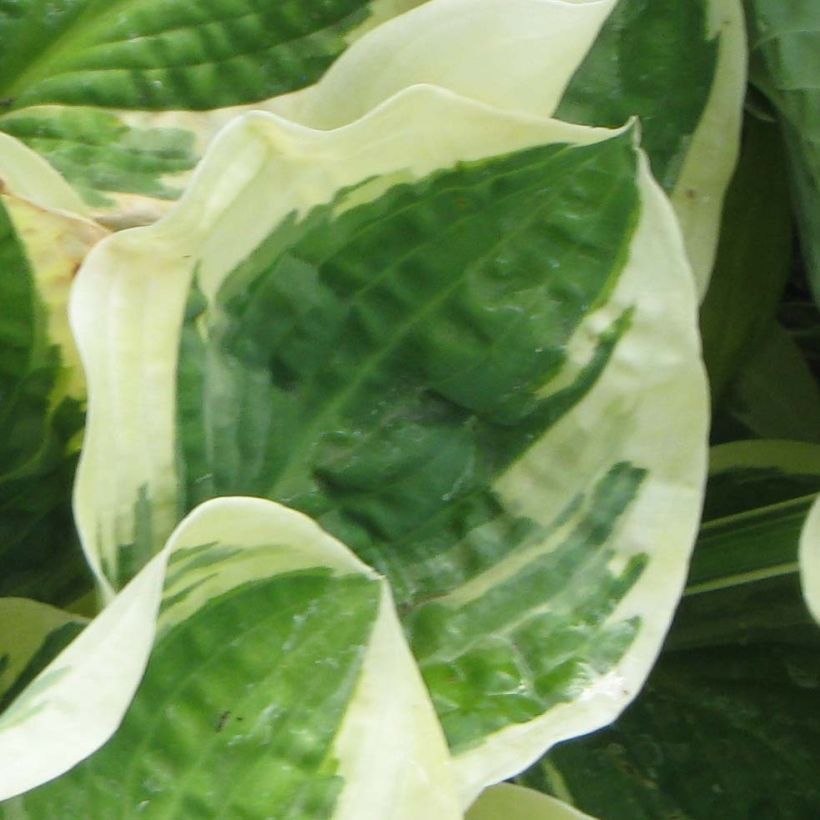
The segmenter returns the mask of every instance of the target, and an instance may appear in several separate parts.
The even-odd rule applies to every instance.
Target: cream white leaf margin
[[[433,0],[379,27],[341,56],[315,86],[268,101],[263,108],[305,125],[323,129],[335,128],[354,120],[401,88],[421,83],[439,84],[464,96],[511,111],[546,117],[553,115],[572,76],[592,46],[602,26],[617,2],[610,0],[462,0]],[[692,140],[672,198],[701,298],[705,295],[715,258],[724,196],[737,161],[746,85],[747,46],[743,8],[740,0],[706,0],[709,38],[720,38],[714,81],[707,104]]]
[[[711,0],[708,4],[709,36],[720,36],[715,78],[706,107],[692,139],[677,183],[671,197],[684,236],[687,253],[694,272],[700,299],[706,292],[716,256],[724,197],[739,156],[741,126],[746,89],[747,45],[744,13],[741,0]]]
[[[595,819],[552,797],[540,793],[534,790],[511,784],[504,783],[491,787],[484,791],[466,814],[465,820],[593,820]]]
[[[341,127],[354,121],[404,88],[426,84],[441,86],[469,98],[507,110],[545,117],[552,116],[573,74],[593,44],[617,0],[430,0],[369,30],[336,61],[316,85],[260,103],[201,112],[117,112],[126,123],[137,128],[166,127],[181,128],[194,133],[198,152],[203,153],[217,131],[240,113],[262,109],[309,127],[325,130]],[[705,293],[715,256],[723,197],[737,159],[746,74],[746,40],[741,0],[708,0],[709,35],[720,39],[715,79],[705,111],[693,137],[673,199],[701,296]],[[118,217],[120,224],[128,224],[128,214]]]
[[[79,195],[51,165],[38,154],[16,139],[0,131],[0,192],[6,191],[30,200],[40,206],[49,209],[66,211],[76,215],[87,216],[88,209]]]
[[[575,70],[589,49],[616,0],[430,0],[424,3],[388,3],[367,24],[368,30],[345,51],[317,84],[293,93],[252,104],[199,112],[179,110],[163,112],[115,111],[121,121],[134,128],[179,128],[194,134],[196,154],[203,154],[217,132],[241,114],[260,109],[277,114],[302,125],[320,129],[333,129],[353,122],[402,89],[423,84],[433,84],[485,103],[540,116],[550,116]],[[123,195],[119,213],[105,215],[105,223],[118,227],[149,223],[166,212],[168,204],[142,196]],[[185,177],[177,175],[174,183],[179,184]]]
[[[623,599],[604,624],[638,616],[642,625],[629,651],[606,675],[597,677],[570,703],[560,704],[529,723],[508,726],[454,759],[460,792],[467,803],[487,784],[507,779],[535,761],[556,743],[593,731],[612,722],[638,693],[658,654],[685,582],[690,552],[696,536],[706,474],[708,415],[705,375],[697,361],[699,343],[692,325],[696,299],[677,224],[670,204],[650,175],[646,159],[642,157],[639,178],[642,205],[641,218],[633,237],[630,255],[616,288],[606,305],[587,320],[594,326],[605,326],[629,304],[639,305],[634,322],[599,381],[582,404],[573,410],[571,423],[559,426],[510,470],[499,487],[502,495],[516,499],[531,518],[538,521],[544,499],[533,491],[541,482],[555,484],[555,463],[572,463],[572,470],[560,471],[566,498],[590,484],[602,457],[638,464],[648,469],[649,483],[623,521],[614,544],[617,566],[639,551],[650,557],[637,587]],[[584,322],[569,346],[582,345],[588,325]],[[599,446],[591,445],[591,430]]]
[[[813,504],[805,521],[801,534],[799,545],[799,558],[801,577],[801,585],[805,601],[813,617],[820,623],[820,495]]]
[[[590,143],[609,137],[613,132],[502,112],[431,86],[414,86],[394,96],[355,123],[330,131],[313,130],[274,115],[259,112],[243,115],[224,130],[212,146],[177,209],[155,225],[120,232],[97,246],[84,263],[72,295],[70,318],[91,389],[89,399],[86,438],[75,487],[75,514],[87,557],[104,590],[111,594],[110,578],[115,577],[119,546],[135,541],[134,500],[144,495],[150,499],[154,537],[160,544],[175,525],[177,513],[175,426],[176,371],[166,363],[174,361],[179,347],[182,317],[194,271],[205,295],[212,300],[226,275],[290,213],[304,214],[315,205],[331,201],[340,189],[372,179],[359,193],[372,198],[397,181],[421,178],[440,168],[549,142]],[[108,479],[112,462],[119,465],[116,482]]]
[[[72,319],[92,387],[87,436],[77,484],[76,511],[88,556],[105,585],[108,567],[116,567],[119,546],[135,541],[134,501],[143,493],[150,501],[157,535],[173,526],[177,508],[175,466],[175,373],[166,364],[178,348],[182,314],[194,270],[205,296],[212,298],[227,274],[290,212],[303,214],[314,205],[331,200],[336,191],[366,179],[374,180],[359,193],[374,196],[396,180],[422,177],[443,166],[549,142],[590,143],[612,133],[502,112],[429,86],[408,88],[351,125],[328,132],[308,129],[270,114],[248,114],[223,131],[178,209],[157,225],[118,234],[100,245],[84,265],[72,302]],[[548,745],[609,723],[637,693],[657,653],[684,582],[689,551],[694,540],[706,461],[706,392],[703,372],[697,363],[694,292],[674,216],[643,161],[639,177],[644,206],[627,268],[611,301],[581,329],[573,355],[582,362],[597,332],[638,299],[643,310],[609,382],[605,380],[582,423],[566,428],[567,439],[549,443],[572,456],[575,465],[566,497],[590,484],[600,467],[601,453],[588,446],[588,431],[603,422],[637,431],[626,449],[606,453],[607,459],[627,458],[657,471],[658,478],[621,529],[622,561],[636,550],[652,555],[638,592],[627,597],[612,618],[642,617],[643,626],[634,646],[612,674],[594,683],[573,703],[557,707],[542,719],[501,731],[488,742],[461,755],[455,766],[463,806],[488,784],[510,776],[539,757]],[[526,509],[527,483],[539,474],[537,451],[501,482],[537,521],[544,511]],[[642,399],[623,402],[625,379]],[[108,480],[111,463],[118,464],[118,481]],[[651,387],[644,379],[655,373]]]
[[[163,550],[123,591],[18,697],[0,717],[0,802],[25,792],[63,773],[96,750],[111,736],[121,720],[135,692],[151,650],[168,552]]]
[[[387,585],[343,546],[306,517],[273,502],[246,498],[221,498],[202,504],[180,523],[165,547],[84,631],[33,682],[0,718],[0,800],[11,798],[56,777],[98,749],[115,732],[139,683],[156,635],[192,615],[207,601],[250,580],[306,568],[328,568],[337,576],[362,574],[380,586],[380,604],[351,703],[333,746],[345,784],[332,817],[348,820],[365,815],[403,820],[424,816],[455,820],[460,817],[446,745],[430,701],[402,634]],[[185,571],[185,551],[220,542],[231,545],[229,556],[199,567],[195,559]],[[175,581],[164,590],[167,563],[175,556]],[[170,603],[157,622],[158,609],[164,594]],[[195,590],[180,599],[175,593],[194,586]]]
[[[340,57],[316,85],[269,101],[265,108],[304,125],[320,129],[337,128],[360,117],[404,88],[427,83],[444,87],[460,95],[505,110],[545,117],[554,112],[570,79],[592,45],[605,20],[617,3],[613,0],[433,0],[376,28]]]

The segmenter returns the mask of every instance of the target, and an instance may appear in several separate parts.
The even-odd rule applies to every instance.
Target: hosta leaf
[[[155,212],[178,197],[187,174],[196,164],[198,157],[194,150],[194,137],[191,132],[178,128],[150,128],[129,127],[119,113],[87,107],[42,106],[11,113],[0,119],[3,130],[24,142],[43,156],[68,179],[98,213],[114,209],[129,212],[133,221],[155,219]],[[139,207],[149,209],[141,216]]]
[[[72,278],[86,252],[105,232],[94,224],[51,207],[71,204],[64,184],[38,156],[6,138],[0,144],[0,175],[9,170],[7,186],[0,191],[0,336],[0,418],[4,433],[0,449],[0,595],[24,595],[55,603],[68,603],[88,584],[71,519],[69,499],[77,447],[73,441],[82,426],[81,403],[85,395],[78,357],[68,327],[66,304]],[[15,193],[23,190],[31,199]]]
[[[588,816],[557,800],[534,790],[506,783],[488,788],[480,797],[467,813],[466,820],[583,820]]]
[[[616,134],[502,113],[444,91],[422,86],[395,96],[350,127],[319,133],[261,114],[246,117],[222,133],[179,209],[157,225],[117,235],[99,246],[82,270],[71,309],[91,384],[90,422],[77,490],[77,511],[89,558],[115,589],[147,560],[182,513],[208,497],[236,493],[267,497],[304,510],[390,580],[413,649],[454,750],[463,801],[532,760],[550,743],[610,720],[635,692],[654,657],[682,583],[700,502],[706,418],[704,376],[698,363],[693,287],[671,211],[650,177],[628,131]]]
[[[152,636],[157,603],[160,611],[151,659],[135,699],[114,738],[99,752],[63,777],[0,806],[0,816],[42,818],[198,816],[332,818],[429,816],[443,819],[460,817],[443,735],[401,632],[386,584],[305,517],[270,502],[232,497],[207,503],[185,519],[160,555],[130,585],[32,685],[37,695],[23,695],[0,720],[0,754],[13,752],[14,731],[26,743],[21,752],[30,768],[44,741],[33,730],[37,706],[51,718],[52,736],[62,740],[67,727],[56,714],[61,696],[63,712],[93,709],[135,685],[141,670],[132,660],[124,670],[100,655],[90,635],[110,651],[126,634],[112,613],[126,608],[143,641]],[[3,762],[2,775],[6,791],[23,767]],[[102,717],[89,721],[80,733],[102,739]],[[75,686],[84,671],[86,689]],[[93,668],[88,658],[97,650]]]
[[[255,102],[314,83],[351,42],[379,23],[415,5],[419,0],[350,0],[269,2],[265,0],[224,0],[215,4],[157,0],[102,2],[98,0],[70,0],[55,7],[41,0],[0,6],[0,48],[5,56],[0,71],[0,130],[19,138],[47,158],[80,192],[97,214],[110,216],[114,227],[155,220],[179,194],[200,153],[193,132],[174,123],[171,117],[141,112],[204,110]],[[202,118],[206,131],[211,120]]]
[[[244,109],[235,107],[274,109],[306,124],[322,128],[352,120],[407,84],[433,82],[477,92],[479,97],[515,105],[519,97],[528,102],[535,95],[545,112],[551,109],[615,0],[556,1],[544,0],[433,0],[415,13],[403,16],[400,25],[377,25],[419,4],[417,0],[382,0],[369,7],[360,0],[339,0],[322,6],[311,0],[312,12],[293,4],[274,8],[268,3],[248,2],[245,16],[219,6],[207,10],[166,4],[165,15],[192,19],[185,25],[166,34],[148,12],[156,3],[144,0],[122,16],[136,31],[147,25],[150,35],[117,47],[139,53],[141,61],[126,77],[124,89],[115,85],[116,72],[95,72],[97,84],[117,93],[97,99],[91,87],[71,85],[72,93],[82,95],[67,107],[56,105],[58,97],[38,97],[0,117],[0,127],[43,153],[81,191],[99,216],[115,227],[149,223],[166,212],[187,181],[189,173],[218,129]],[[318,80],[329,60],[308,65],[311,39],[323,47],[332,46],[334,56],[371,29],[376,29],[354,46],[353,60],[341,60],[321,89],[265,99]],[[185,50],[175,57],[174,82],[149,78],[170,60],[161,39],[177,39],[203,53],[215,48],[213,60],[186,67]],[[232,47],[249,49],[242,62],[242,74],[233,82],[225,82],[217,52]],[[76,25],[94,30],[107,14],[88,1]],[[358,26],[342,39],[320,29],[331,19]],[[196,84],[183,82],[187,73],[215,76],[201,80],[206,93]],[[300,37],[304,27],[318,27],[312,36]],[[252,32],[233,43],[246,24]],[[253,29],[264,17],[267,28]],[[506,71],[494,70],[501,58]],[[261,40],[262,50],[247,38]],[[103,56],[116,57],[116,52],[101,51]],[[383,65],[374,73],[374,61]],[[174,109],[160,113],[149,109]]]
[[[110,606],[61,652],[49,662],[0,714],[0,801],[10,798],[61,774],[98,748],[113,732],[129,704],[144,668],[153,640],[155,615],[164,569],[164,554],[146,568]],[[6,816],[14,816],[4,802],[0,809]],[[23,622],[10,625],[15,631],[23,629]]]
[[[85,619],[39,602],[20,598],[0,598],[0,621],[2,640],[0,647],[0,714],[17,696],[85,626]]]
[[[764,341],[770,329],[789,274],[792,251],[792,221],[785,162],[785,153],[777,126],[749,116],[745,120],[743,145],[739,164],[728,191],[722,219],[721,237],[714,272],[700,312],[700,323],[705,362],[710,379],[713,403],[719,408],[728,387],[742,366]]]
[[[820,722],[816,706],[820,677],[820,633],[802,603],[798,578],[798,541],[812,499],[820,486],[820,447],[791,442],[767,441],[726,445],[713,450],[703,526],[695,552],[688,587],[660,661],[642,693],[612,728],[557,748],[523,780],[560,796],[586,811],[614,820],[678,816],[704,820],[758,817],[810,818],[820,803],[816,773],[820,764]]]
[[[715,255],[723,196],[736,161],[746,80],[746,42],[741,0],[701,0],[683,5],[673,0],[621,0],[614,2],[546,3],[541,0],[506,2],[463,0],[455,3],[431,2],[380,27],[348,51],[315,86],[268,103],[266,108],[315,128],[335,128],[359,116],[404,86],[431,81],[478,100],[509,109],[598,126],[619,126],[638,115],[653,170],[673,199],[700,292],[705,292]]]
[[[702,0],[682,6],[672,0],[563,3],[523,0],[504,2],[469,0],[469,12],[465,2],[430,2],[374,31],[343,55],[317,85],[270,102],[264,107],[312,127],[333,128],[355,119],[403,87],[422,82],[438,83],[472,98],[509,109],[599,126],[621,126],[636,114],[646,135],[645,146],[656,174],[673,197],[701,293],[705,290],[715,253],[723,196],[737,156],[745,80],[745,32],[740,0]]]
[[[820,303],[820,89],[817,82],[820,67],[820,6],[811,0],[783,3],[776,0],[745,0],[750,23],[751,79],[764,91],[780,113],[791,161],[793,190],[796,196],[798,224],[815,299]]]
[[[433,0],[376,28],[347,51],[316,84],[301,91],[268,101],[266,108],[312,128],[327,129],[337,128],[360,118],[404,88],[420,84],[434,84],[489,105],[540,116],[551,115],[578,65],[588,51],[617,0]],[[628,117],[615,124],[621,126]]]
[[[372,5],[362,0],[298,3],[293,1],[274,4],[260,0],[223,0],[217,3],[187,3],[163,0],[100,2],[96,0],[68,0],[55,9],[42,0],[25,3],[6,3],[0,11],[0,38],[5,56],[0,75],[0,92],[9,111],[42,104],[90,105],[114,108],[162,110],[175,109],[206,109],[260,100],[298,88],[317,78],[346,47],[347,41],[372,13]],[[393,2],[381,6],[407,5]]]
[[[620,0],[571,82],[556,112],[557,118],[593,125],[619,126],[633,116],[640,117],[643,147],[648,154],[654,174],[671,196],[684,230],[688,252],[702,293],[708,283],[717,241],[723,195],[736,160],[745,82],[745,28],[740,0],[699,0],[682,4],[676,0]]]
[[[102,61],[92,84],[82,85],[86,69],[42,81],[48,87],[71,88],[70,106],[54,105],[69,100],[54,91],[16,99],[0,126],[40,151],[80,189],[97,214],[115,228],[152,222],[168,210],[214,133],[243,109],[264,108],[314,128],[332,128],[351,122],[405,86],[430,82],[487,103],[546,116],[552,112],[617,0],[381,0],[368,7],[359,0],[338,0],[308,14],[246,2],[237,18],[218,5],[208,11],[165,4],[162,17],[176,20],[178,28],[166,31],[152,13],[156,0],[143,0],[118,15],[132,34],[147,27],[148,35],[120,43],[115,32],[99,33],[109,14],[86,0],[87,9],[68,25],[68,39],[104,38],[89,54]],[[742,20],[737,0],[701,0],[683,11],[639,0],[622,0],[561,106],[560,114],[588,124],[621,126],[636,113],[646,122],[647,148],[669,191],[684,168],[676,196],[700,279],[707,281],[721,200],[733,161],[744,80]],[[341,56],[315,86],[328,62],[304,65],[317,41]],[[356,29],[336,40],[320,27],[336,14],[342,27],[355,18]],[[61,59],[47,52],[30,76],[55,70]],[[135,62],[127,74],[106,68],[129,55]],[[661,51],[644,48],[646,40],[674,45]],[[299,26],[317,27],[306,39],[287,40],[303,31]],[[196,65],[187,65],[185,56],[192,48],[200,54]],[[666,101],[671,93],[679,100],[671,116]],[[265,17],[264,35],[252,27]],[[239,73],[227,82],[222,68]],[[599,78],[613,75],[615,88]],[[180,40],[173,62],[167,56]],[[305,85],[302,91],[270,97]],[[233,48],[243,56],[225,58]]]
[[[53,167],[35,152],[16,139],[0,131],[0,187],[5,192],[10,192],[34,202],[42,207],[57,209],[84,216],[86,208],[78,194]]]
[[[725,427],[729,427],[729,434],[723,441],[753,436],[764,438],[783,438],[819,443],[820,439],[820,387],[797,342],[777,323],[772,321],[761,340],[748,353],[748,357],[737,372],[720,409],[721,413],[714,432],[722,435]],[[732,424],[740,427],[740,434],[733,433]]]
[[[785,627],[806,622],[805,606],[792,594],[797,587],[798,567],[797,546],[801,531],[814,496],[820,489],[820,446],[788,441],[748,441],[713,448],[710,458],[710,475],[702,525],[688,579],[680,620],[669,640],[670,648],[684,648],[728,643],[729,633],[742,634],[746,640],[768,640],[767,628],[780,635]],[[781,600],[788,601],[789,615],[783,606],[775,606],[775,596],[762,597],[758,605],[753,604],[759,589],[789,591]],[[816,631],[811,627],[806,633],[812,637]]]
[[[620,0],[606,21],[592,48],[579,67],[562,96],[556,114],[561,119],[593,125],[620,126],[632,116],[640,116],[642,123],[642,143],[650,158],[655,176],[668,191],[673,190],[685,155],[685,143],[690,140],[703,113],[714,78],[720,42],[706,24],[711,2],[696,2],[683,5],[664,0],[650,4],[644,0]],[[673,88],[677,95],[675,107],[668,106],[668,95]],[[664,102],[667,116],[659,117],[660,107]],[[653,45],[661,37],[664,44],[663,50]]]

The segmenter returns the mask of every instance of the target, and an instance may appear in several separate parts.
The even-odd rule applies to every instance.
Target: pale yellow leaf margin
[[[813,617],[820,623],[820,495],[815,500],[804,523],[799,542],[799,558],[801,578],[801,585],[805,601]]]
[[[555,798],[521,786],[504,783],[489,788],[483,792],[466,814],[465,820],[595,820],[589,816]]]
[[[739,156],[741,128],[746,89],[747,49],[745,21],[741,0],[708,0],[709,36],[720,36],[715,78],[706,107],[692,139],[671,199],[684,236],[687,254],[693,269],[700,299],[706,294],[716,255],[724,197]]]
[[[333,816],[334,820],[354,820],[363,816],[408,820],[423,816],[454,820],[461,817],[444,736],[401,630],[387,583],[305,516],[273,502],[249,498],[219,498],[200,505],[180,523],[164,548],[142,571],[34,681],[0,718],[0,801],[13,798],[64,773],[99,748],[115,732],[142,677],[156,634],[195,613],[209,599],[250,580],[300,569],[329,568],[337,575],[362,574],[380,586],[381,602],[365,654],[362,672],[333,748],[345,783]],[[185,551],[212,544],[231,545],[228,558],[185,572]],[[165,590],[166,567],[174,555],[176,581]],[[163,592],[172,604],[157,618]],[[177,585],[194,591],[180,597]],[[2,808],[14,811],[14,803]]]

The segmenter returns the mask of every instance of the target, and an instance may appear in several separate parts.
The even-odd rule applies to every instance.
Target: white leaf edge
[[[716,257],[724,198],[738,159],[746,88],[747,48],[745,18],[741,0],[707,0],[709,37],[720,37],[715,78],[704,112],[692,139],[671,199],[683,233],[686,249],[694,274],[700,300],[705,297]]]
[[[405,88],[431,84],[500,108],[541,116],[549,116],[617,0],[430,0],[420,4],[412,0],[385,0],[374,5],[374,16],[350,36],[355,40],[317,83],[298,91],[256,103],[198,112],[181,110],[158,112],[112,110],[126,125],[137,128],[181,128],[193,134],[197,153],[203,154],[218,132],[240,115],[254,110],[271,112],[306,127],[326,130],[351,124]],[[108,226],[123,227],[148,224],[167,213],[168,203],[141,196],[117,195],[118,207],[113,214],[101,212],[100,217]],[[167,178],[182,181],[187,174]]]
[[[557,705],[542,716],[524,724],[512,724],[453,758],[463,804],[468,805],[487,784],[503,781],[532,764],[556,743],[594,731],[613,722],[638,694],[659,653],[686,580],[688,565],[698,528],[707,471],[708,389],[697,330],[697,297],[679,229],[669,201],[651,175],[646,157],[640,154],[638,183],[642,201],[641,215],[621,278],[607,304],[586,318],[567,346],[571,354],[588,343],[590,328],[600,332],[630,305],[638,305],[631,329],[624,335],[603,375],[587,396],[513,467],[495,488],[511,507],[538,522],[551,512],[542,492],[536,497],[527,487],[561,487],[568,500],[592,485],[603,464],[626,461],[649,469],[647,481],[620,523],[610,545],[615,549],[614,568],[623,567],[631,554],[642,553],[650,557],[641,577],[604,623],[617,622],[638,616],[642,625],[627,653],[608,673],[593,680],[572,702]],[[623,424],[642,432],[623,439]],[[572,461],[573,472],[553,467]],[[601,447],[590,446],[591,430]]]
[[[820,495],[817,496],[811,507],[801,532],[798,551],[800,567],[801,586],[805,602],[814,619],[820,624]]]
[[[42,157],[19,140],[0,131],[0,193],[9,192],[26,199],[44,208],[65,212],[76,217],[89,215],[89,210],[79,195],[59,173]]]
[[[86,556],[105,594],[114,594],[104,567],[116,565],[118,545],[134,541],[134,502],[143,490],[151,500],[152,524],[160,544],[175,525],[177,513],[175,426],[176,362],[184,306],[195,269],[202,292],[211,300],[231,270],[291,212],[302,215],[318,204],[329,202],[340,189],[375,178],[360,195],[375,198],[386,186],[424,176],[460,161],[474,160],[550,142],[589,144],[617,133],[503,112],[432,86],[415,86],[397,94],[353,124],[331,131],[312,130],[271,114],[254,112],[235,119],[212,145],[180,203],[167,217],[151,226],[119,232],[94,247],[77,275],[69,308],[70,320],[90,387],[85,442],[78,469],[74,497],[75,516]],[[118,464],[117,481],[108,480],[112,462]]]
[[[168,562],[173,554],[211,543],[228,543],[234,551],[217,574],[215,563],[206,568],[210,577],[178,605],[173,605],[159,618],[162,630],[194,613],[205,601],[246,581],[304,568],[329,568],[337,575],[362,574],[380,585],[381,600],[357,685],[334,746],[345,781],[333,819],[353,820],[364,805],[378,817],[401,820],[424,816],[455,820],[461,817],[449,764],[449,754],[431,702],[405,642],[386,582],[306,516],[268,500],[227,496],[203,503],[181,522],[163,549],[142,571],[33,682],[10,707],[25,713],[6,727],[0,719],[0,801],[18,797],[17,808],[25,812],[25,792],[60,775],[97,750],[117,729],[139,684],[154,641]],[[383,777],[364,776],[376,770]]]
[[[308,127],[327,130],[355,121],[403,89],[422,84],[436,85],[464,97],[508,111],[543,117],[551,116],[578,66],[592,45],[617,0],[431,0],[369,32],[334,63],[318,83],[303,90],[268,101],[264,108]]]
[[[0,719],[0,801],[15,797],[58,776],[95,751],[109,738],[119,724],[137,688],[151,649],[167,554],[164,550],[155,557],[123,591],[18,697]],[[21,719],[8,722],[22,711]]]
[[[710,457],[710,474],[716,474],[736,468],[760,468],[775,467],[794,474],[809,474],[820,475],[820,445],[790,440],[766,439],[734,442],[717,446],[712,449]],[[798,547],[798,557],[801,588],[807,607],[815,620],[820,624],[820,494],[812,504],[802,526]]]
[[[502,783],[488,788],[478,798],[465,815],[465,820],[594,820],[594,818],[552,797],[528,788],[506,783]]]
[[[402,7],[391,7],[386,19],[356,40],[315,85],[265,101],[204,112],[117,112],[124,122],[135,127],[177,127],[194,133],[198,151],[203,153],[216,132],[238,115],[252,110],[266,110],[308,127],[327,130],[350,124],[404,88],[427,83],[502,109],[544,117],[551,117],[577,68],[586,56],[617,0],[429,0],[393,17]],[[746,80],[746,45],[744,19],[741,0],[706,0],[709,38],[720,37],[715,79],[703,114],[693,137],[672,197],[701,297],[705,294],[716,254],[723,199],[737,160]],[[152,218],[138,213],[136,219]],[[151,211],[154,218],[164,211]]]

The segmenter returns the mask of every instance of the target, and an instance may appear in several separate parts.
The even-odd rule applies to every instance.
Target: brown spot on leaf
[[[221,713],[216,723],[215,728],[216,732],[221,732],[230,717],[230,711],[226,710]]]

